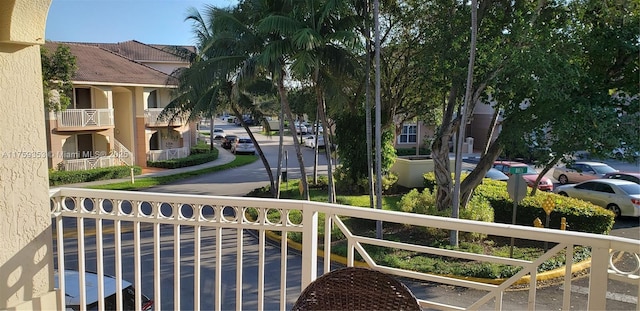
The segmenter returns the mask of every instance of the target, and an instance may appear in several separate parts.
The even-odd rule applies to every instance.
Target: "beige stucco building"
[[[25,310],[57,309],[57,303],[53,281],[53,257],[51,225],[47,171],[47,158],[41,154],[46,151],[46,136],[43,128],[44,114],[40,60],[40,45],[44,44],[45,26],[50,0],[9,0],[0,2],[0,110],[0,126],[1,130],[0,139],[0,232],[3,241],[0,259],[0,309]]]
[[[177,80],[170,74],[189,65],[187,60],[173,53],[172,47],[150,45],[134,41],[117,43],[102,43],[46,42],[45,47],[52,54],[61,44],[68,46],[75,57],[78,69],[72,79],[73,91],[70,106],[62,111],[49,111],[46,116],[47,134],[48,164],[50,168],[65,170],[78,170],[121,165],[135,165],[146,167],[147,162],[187,156],[196,138],[195,124],[187,122],[187,116],[180,116],[170,119],[160,117],[161,110],[171,101],[172,91],[177,87]],[[192,51],[192,47],[184,47],[185,51]]]

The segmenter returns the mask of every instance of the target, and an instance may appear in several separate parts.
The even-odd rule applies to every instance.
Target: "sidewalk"
[[[214,144],[214,146],[218,151],[218,157],[216,160],[198,165],[173,169],[148,169],[147,172],[136,176],[134,178],[139,178],[161,176],[165,176],[194,171],[212,167],[220,166],[231,162],[235,159],[235,155],[219,146]],[[81,188],[89,186],[101,185],[122,182],[126,182],[132,180],[129,178],[122,178],[120,179],[113,179],[71,184],[56,186],[54,187],[77,188]]]

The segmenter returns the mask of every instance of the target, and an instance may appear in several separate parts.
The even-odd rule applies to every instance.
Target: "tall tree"
[[[41,48],[41,61],[44,99],[45,107],[50,111],[57,111],[64,110],[71,102],[73,91],[73,85],[71,81],[77,69],[76,58],[71,52],[69,46],[60,43],[52,54],[44,47]]]
[[[196,9],[191,9],[186,19],[193,22],[193,30],[198,42],[198,54],[189,68],[184,69],[179,72],[179,86],[176,96],[166,108],[166,112],[172,110],[176,113],[189,112],[191,119],[196,119],[203,113],[209,113],[226,104],[239,119],[246,132],[252,139],[269,177],[273,195],[276,196],[277,189],[271,168],[259,144],[248,127],[244,122],[241,111],[247,109],[251,110],[254,97],[263,96],[270,91],[257,86],[264,85],[257,77],[259,69],[256,65],[255,54],[260,51],[263,41],[250,27],[250,15],[237,8],[227,8],[223,9],[210,6],[205,8],[206,20]]]

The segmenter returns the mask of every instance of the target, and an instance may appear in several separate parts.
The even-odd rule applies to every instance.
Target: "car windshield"
[[[237,142],[242,143],[252,143],[251,139],[239,139],[239,141]]]
[[[592,165],[592,169],[598,174],[604,174],[612,172],[615,172],[616,170],[607,165]]]
[[[640,193],[640,185],[636,184],[623,184],[625,185],[620,185],[619,188],[623,190],[626,193],[630,195],[639,195]]]

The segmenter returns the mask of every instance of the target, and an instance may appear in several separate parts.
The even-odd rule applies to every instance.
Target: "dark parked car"
[[[249,117],[244,117],[246,118],[243,118],[244,123],[248,126],[253,126],[257,125],[256,121],[253,119]],[[241,122],[240,121],[236,119],[235,122],[235,123],[237,126],[241,126]]]
[[[608,179],[620,179],[630,181],[635,183],[640,184],[640,173],[628,172],[611,172],[604,175],[603,178]]]
[[[226,135],[223,140],[222,143],[222,147],[225,149],[231,149],[231,148],[233,144],[238,138],[238,136],[234,135]]]

